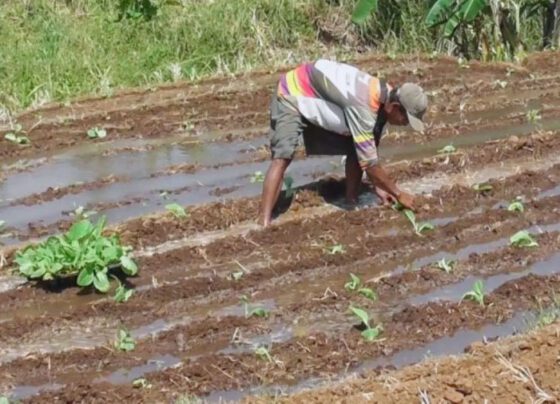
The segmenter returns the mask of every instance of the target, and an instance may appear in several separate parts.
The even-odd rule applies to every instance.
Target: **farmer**
[[[407,125],[418,131],[423,132],[422,118],[427,108],[427,97],[420,86],[412,83],[407,83],[394,87],[349,65],[327,60],[319,60],[314,63],[303,64],[282,75],[270,105],[271,121],[270,140],[272,159],[263,184],[260,219],[262,226],[270,225],[272,212],[280,193],[283,176],[294,155],[297,146],[302,137],[307,155],[346,155],[345,169],[346,179],[346,199],[348,203],[356,203],[364,170],[375,188],[375,192],[384,204],[398,201],[407,208],[414,209],[414,199],[412,195],[399,189],[378,161],[377,149],[386,124]]]

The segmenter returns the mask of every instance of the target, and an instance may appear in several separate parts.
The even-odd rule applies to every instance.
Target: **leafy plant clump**
[[[115,342],[115,348],[116,348],[122,351],[129,352],[135,349],[135,342],[128,331],[124,329],[120,329],[117,336],[117,340]]]
[[[176,203],[171,203],[173,204],[168,204],[165,206],[166,210],[172,213],[176,218],[180,218],[182,219],[187,217],[188,215],[185,209],[180,205]]]
[[[524,206],[521,200],[518,198],[510,203],[508,206],[507,210],[513,212],[523,212],[524,210]]]
[[[257,171],[251,176],[250,181],[252,183],[260,183],[264,182],[265,176],[261,171]]]
[[[434,225],[428,222],[422,222],[420,223],[416,221],[416,217],[413,211],[409,209],[404,209],[403,211],[405,215],[410,222],[413,226],[415,233],[420,236],[425,232],[428,231],[432,230],[436,227]]]
[[[525,230],[523,230],[516,233],[510,237],[510,245],[518,247],[524,247],[528,248],[532,247],[536,247],[540,244]]]
[[[117,235],[103,236],[106,222],[104,216],[94,225],[87,219],[74,223],[66,234],[50,237],[43,243],[25,248],[17,252],[15,260],[19,267],[19,273],[30,279],[36,279],[49,280],[77,275],[77,284],[83,288],[92,285],[103,294],[109,290],[110,285],[107,273],[110,266],[120,266],[125,274],[129,276],[135,276],[138,269],[130,254],[130,248],[122,246]]]
[[[447,273],[451,273],[456,264],[456,261],[452,260],[447,260],[443,258],[437,262],[437,267]]]
[[[115,291],[115,296],[114,294],[113,298],[115,302],[120,303],[128,301],[131,296],[133,295],[134,291],[133,289],[129,289],[125,288],[123,284],[117,279],[119,278],[115,278],[118,283],[118,286]]]
[[[371,342],[378,338],[381,333],[383,329],[382,325],[380,324],[372,328],[369,323],[369,317],[366,311],[362,309],[350,306],[350,310],[361,322],[365,326],[365,330],[363,330],[361,334],[365,341]]]
[[[474,283],[473,288],[472,290],[468,292],[463,295],[462,300],[469,299],[467,300],[472,300],[476,302],[482,306],[484,306],[484,286],[483,281],[479,280]]]

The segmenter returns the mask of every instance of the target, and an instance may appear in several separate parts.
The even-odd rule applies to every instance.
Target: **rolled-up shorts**
[[[270,146],[273,159],[292,159],[297,149],[302,143],[305,148],[306,155],[355,155],[356,151],[351,137],[334,133],[312,124],[308,121],[297,111],[279,100],[274,93],[270,106]]]

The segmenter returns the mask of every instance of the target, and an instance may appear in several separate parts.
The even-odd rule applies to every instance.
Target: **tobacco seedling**
[[[358,291],[358,293],[367,298],[373,301],[377,300],[378,297],[376,292],[369,288],[360,288]]]
[[[518,247],[536,247],[540,244],[525,230],[523,230],[516,233],[510,237],[510,245]]]
[[[5,134],[4,138],[9,141],[15,144],[22,145],[28,144],[30,143],[30,139],[26,136],[25,136],[20,133],[26,133],[22,130],[22,126],[19,124],[15,124],[13,132],[9,132]]]
[[[264,174],[260,171],[257,171],[251,176],[250,181],[252,183],[260,183],[264,182],[264,178],[265,178]]]
[[[484,306],[484,286],[483,281],[479,280],[474,283],[473,288],[472,290],[468,292],[463,295],[462,300],[468,299],[477,302],[479,305]]]
[[[534,124],[538,121],[542,119],[541,114],[540,116],[540,111],[535,109],[533,109],[528,111],[527,111],[526,115],[528,122]]]
[[[413,211],[408,209],[404,209],[403,211],[405,215],[412,225],[416,234],[420,236],[423,234],[421,233],[431,230],[435,229],[434,225],[428,222],[424,222],[420,223],[416,222],[416,218],[414,213]]]
[[[361,284],[361,280],[357,276],[352,273],[349,274],[350,278],[350,281],[345,284],[344,287],[347,291],[353,291],[357,290],[360,286]]]
[[[350,306],[350,310],[361,322],[365,326],[365,330],[363,330],[361,334],[364,339],[369,342],[373,341],[378,338],[383,328],[380,324],[373,328],[369,324],[369,317],[366,311],[362,309]]]
[[[170,212],[177,218],[186,218],[187,216],[186,210],[180,205],[176,203],[171,203],[173,204],[168,204],[165,206],[166,210]]]
[[[96,127],[88,130],[87,133],[88,138],[93,139],[99,138],[100,139],[104,138],[108,135],[107,134],[106,130],[101,128]]]
[[[269,362],[273,362],[272,356],[270,354],[267,348],[263,346],[259,347],[254,351],[255,353],[259,358],[268,360]]]
[[[239,300],[243,303],[245,316],[247,318],[254,316],[257,317],[266,318],[269,316],[269,312],[264,308],[260,307],[257,307],[250,309],[249,304],[249,300],[247,296],[245,295],[241,295]]]
[[[295,191],[293,188],[293,183],[294,181],[292,177],[288,175],[284,177],[283,181],[285,188],[285,195],[287,198],[291,198],[294,195]]]
[[[451,144],[449,144],[442,148],[437,151],[440,154],[450,154],[456,152],[456,148]]]
[[[521,200],[520,199],[516,199],[510,203],[507,209],[508,211],[515,212],[523,212],[524,210],[524,206]]]
[[[447,260],[444,258],[443,258],[437,262],[437,265],[438,269],[444,270],[447,273],[451,273],[456,264],[456,262],[452,260]]]
[[[346,251],[343,245],[339,244],[337,244],[327,248],[327,250],[330,255],[343,254],[346,252]]]
[[[118,303],[120,303],[128,301],[131,296],[133,295],[134,291],[133,289],[129,289],[125,288],[118,278],[114,277],[114,278],[118,283],[118,285],[115,291],[115,295],[113,297],[114,301]]]
[[[475,184],[473,187],[473,189],[477,192],[481,194],[491,191],[493,188],[493,186],[489,184],[485,183],[480,183],[482,184]]]
[[[122,351],[129,352],[135,349],[135,342],[128,331],[124,329],[120,329],[118,333],[117,339],[115,342],[115,348],[116,348]]]
[[[148,389],[152,387],[152,385],[144,378],[139,378],[134,380],[133,379],[132,386],[135,388],[146,388]]]

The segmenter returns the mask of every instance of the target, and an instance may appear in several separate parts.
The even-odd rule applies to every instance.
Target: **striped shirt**
[[[364,169],[377,163],[378,157],[374,131],[379,111],[387,96],[390,86],[386,86],[387,91],[383,90],[383,86],[380,80],[349,65],[322,59],[312,63],[303,64],[281,76],[278,86],[278,95],[280,100],[295,109],[310,122],[329,131],[348,136],[352,136],[360,165]]]

